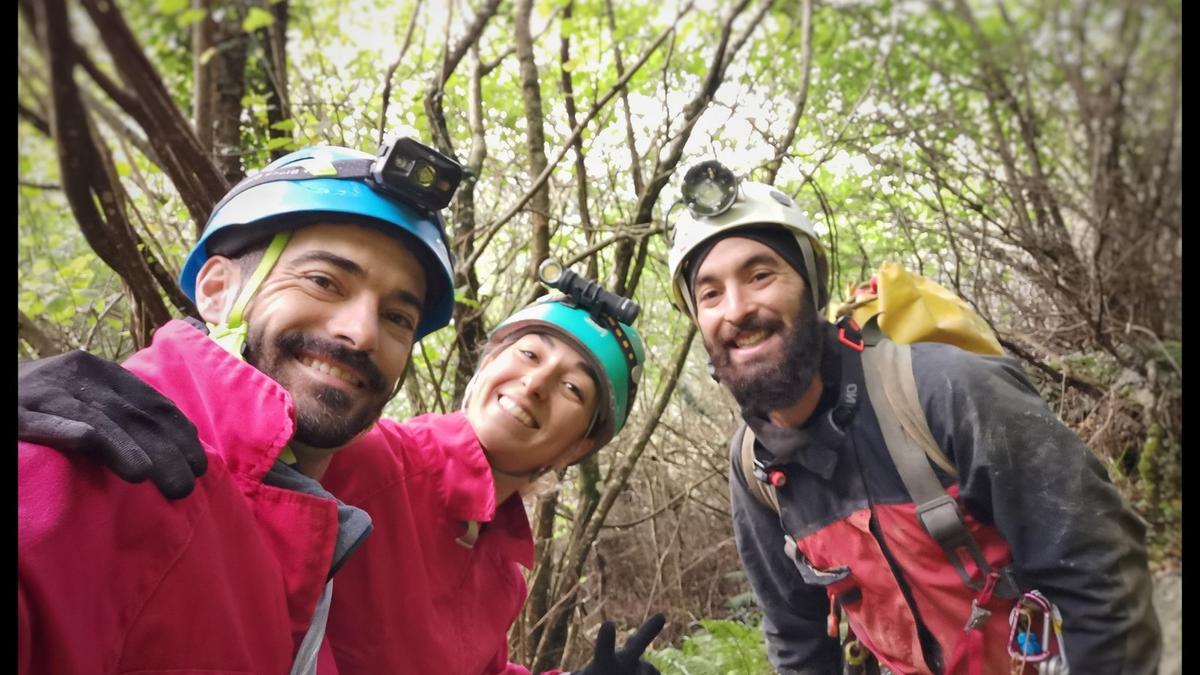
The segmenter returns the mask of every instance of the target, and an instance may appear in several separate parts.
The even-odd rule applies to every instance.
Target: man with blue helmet
[[[22,377],[21,421],[22,434],[70,451],[67,425],[85,427],[73,454],[27,443],[21,445],[19,614],[20,672],[87,672],[161,668],[279,672],[290,659],[291,671],[348,672],[527,673],[507,660],[506,634],[525,597],[524,568],[532,563],[533,543],[519,493],[545,471],[574,462],[607,443],[628,419],[645,353],[637,332],[593,301],[605,295],[591,282],[516,313],[495,332],[462,413],[423,416],[404,424],[376,419],[404,369],[413,339],[445,323],[450,312],[449,260],[434,220],[362,174],[375,160],[346,149],[320,149],[286,157],[237,187],[219,206],[183,270],[183,284],[207,322],[208,335],[180,321],[161,328],[153,345],[125,363],[140,380],[111,365],[101,374],[93,358],[81,353],[40,362]],[[196,514],[144,540],[127,559],[109,552],[98,566],[72,566],[62,550],[69,539],[87,549],[105,549],[87,536],[111,536],[95,523],[120,523],[115,532],[155,530],[161,511]],[[610,625],[603,630],[588,675],[656,672],[638,657],[664,623],[658,615],[617,652]],[[188,459],[180,424],[194,427],[213,466],[190,497],[164,504],[149,487],[122,483],[143,470],[173,499],[180,496],[204,462]],[[130,619],[117,595],[152,586]],[[73,505],[44,516],[33,507],[66,494]],[[81,622],[98,617],[114,627],[83,638]],[[68,591],[82,598],[82,620],[63,610]],[[122,479],[77,458],[98,457]],[[66,565],[78,577],[58,591]],[[148,556],[181,564],[139,566]],[[327,581],[339,568],[337,594]],[[63,405],[73,395],[87,408]]]
[[[236,186],[216,208],[183,269],[181,283],[207,323],[173,320],[159,329],[152,344],[125,361],[119,401],[103,385],[118,368],[100,371],[95,358],[79,352],[28,365],[71,388],[78,421],[40,436],[56,447],[22,441],[18,458],[18,603],[19,673],[73,673],[192,670],[257,673],[314,672],[319,650],[324,672],[333,669],[332,653],[322,647],[334,573],[372,529],[366,513],[338,502],[317,481],[337,449],[368,432],[397,387],[415,340],[447,323],[453,306],[451,262],[437,210],[447,205],[462,171],[454,162],[410,140],[402,139],[375,156],[346,148],[312,148],[287,155]],[[121,475],[143,478],[151,459],[136,454],[179,439],[180,435],[153,438],[165,425],[198,435],[203,448],[177,463],[206,476],[189,498],[165,503],[149,486],[128,483],[82,457],[112,451],[129,461]],[[131,412],[124,425],[103,418],[108,403]],[[187,481],[161,481],[164,491],[178,497],[191,489]],[[22,427],[32,418],[20,411]]]

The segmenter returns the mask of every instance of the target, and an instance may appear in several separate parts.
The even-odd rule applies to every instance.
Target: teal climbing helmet
[[[606,444],[624,427],[636,394],[645,358],[644,344],[635,328],[608,316],[590,312],[578,306],[566,294],[554,293],[541,298],[505,319],[491,334],[489,341],[494,344],[528,333],[547,332],[562,338],[588,360],[601,379],[600,386],[607,407],[597,407],[598,413],[590,433],[597,440],[596,449]]]
[[[378,165],[377,157],[365,152],[337,146],[320,146],[292,152],[236,185],[214,209],[202,235],[188,255],[179,277],[183,292],[195,301],[196,275],[212,254],[229,254],[275,234],[323,221],[348,222],[377,228],[385,232],[399,232],[423,266],[428,285],[422,317],[415,334],[417,340],[449,323],[454,305],[452,257],[447,245],[444,224],[436,207],[426,207],[381,188],[377,173],[372,176],[372,168]],[[381,157],[394,146],[389,145],[379,151]],[[458,180],[448,187],[451,194]]]

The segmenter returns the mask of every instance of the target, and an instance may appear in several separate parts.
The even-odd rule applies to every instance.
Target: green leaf
[[[241,101],[242,106],[245,108],[250,108],[258,106],[265,106],[267,101],[266,96],[264,95],[253,93],[251,92],[244,95]]]
[[[295,120],[291,119],[285,119],[271,125],[270,128],[273,129],[290,132],[294,130],[296,126]]]
[[[207,10],[199,8],[190,8],[179,15],[176,19],[177,25],[181,28],[186,28],[204,19],[207,14]],[[202,63],[207,61],[202,59]]]
[[[121,161],[117,160],[119,161],[115,161],[115,168],[117,173],[119,177],[128,177],[131,173],[131,166],[126,162]]]
[[[242,25],[244,32],[252,32],[259,29],[273,24],[275,21],[274,17],[267,11],[258,7],[251,7]]]
[[[188,7],[188,0],[158,0],[157,5],[158,11],[164,14],[173,15],[179,13]]]
[[[75,309],[69,297],[63,296],[59,296],[49,303],[46,308],[46,312],[56,321],[61,323],[66,321],[73,317],[75,313]]]
[[[456,302],[472,307],[477,308],[480,306],[478,301],[467,297],[466,293],[469,287],[466,285],[454,288],[454,298]]]
[[[269,140],[266,146],[266,150],[273,150],[283,148],[291,145],[293,141],[290,137],[283,137],[279,138],[273,138]]]

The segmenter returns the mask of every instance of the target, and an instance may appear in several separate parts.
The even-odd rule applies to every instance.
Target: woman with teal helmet
[[[419,339],[449,323],[453,308],[453,264],[439,210],[447,204],[461,177],[461,168],[454,161],[411,139],[402,138],[383,146],[377,155],[339,146],[311,147],[285,155],[236,185],[214,209],[202,234],[190,252],[181,271],[180,284],[185,294],[194,301],[197,275],[212,254],[231,256],[267,244],[266,253],[240,294],[223,326],[209,326],[214,338],[232,352],[239,353],[247,335],[242,312],[287,245],[291,232],[323,220],[350,223],[378,229],[402,240],[424,267],[427,288],[424,310],[414,338]],[[408,172],[402,175],[395,165],[407,166]]]
[[[327,644],[342,675],[400,672],[441,672],[489,675],[526,675],[529,671],[508,661],[507,636],[527,597],[526,572],[534,562],[534,541],[521,494],[548,470],[568,466],[607,444],[628,423],[646,353],[627,301],[604,293],[594,282],[558,285],[564,293],[547,296],[509,316],[492,332],[461,411],[420,416],[405,422],[383,419],[335,453],[319,479],[321,489],[370,515],[373,530],[337,569],[326,629]],[[618,650],[614,648],[613,625],[602,626],[587,675],[654,675],[658,672],[639,657],[665,624],[663,615],[654,615]],[[286,561],[288,565],[322,566],[324,551]],[[121,407],[111,410],[115,420],[130,420]],[[90,387],[112,386],[104,380],[87,382]],[[277,489],[278,498],[302,499]],[[286,526],[304,529],[303,521]]]
[[[339,575],[329,620],[329,636],[342,674],[393,672],[449,672],[517,675],[530,672],[507,661],[507,636],[527,594],[523,568],[532,567],[534,544],[522,497],[543,473],[575,463],[607,444],[627,423],[645,356],[642,340],[631,324],[616,319],[596,297],[603,290],[586,280],[592,292],[549,294],[504,319],[490,335],[479,366],[466,390],[462,410],[442,415],[424,415],[397,425],[381,419],[379,432],[387,438],[388,453],[372,452],[369,438],[335,457],[321,483],[340,498],[367,511],[376,525],[370,541]],[[583,673],[656,675],[657,671],[639,657],[664,624],[663,616],[655,615],[613,656],[612,625],[602,629],[593,662]]]

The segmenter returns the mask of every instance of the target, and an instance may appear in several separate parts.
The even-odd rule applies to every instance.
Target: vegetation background
[[[457,262],[455,324],[421,342],[404,390],[387,411],[395,418],[456,407],[489,328],[540,292],[531,270],[550,253],[640,302],[649,362],[631,422],[607,451],[562,476],[558,488],[528,503],[539,543],[529,602],[511,636],[514,659],[539,669],[582,664],[601,620],[632,627],[657,609],[670,615],[656,660],[668,672],[767,672],[754,604],[738,564],[728,515],[726,440],[736,424],[736,406],[706,374],[704,351],[687,319],[671,307],[665,239],[685,167],[709,157],[791,193],[809,213],[832,253],[833,289],[867,279],[883,260],[896,260],[960,293],[994,326],[1008,352],[1022,360],[1049,403],[1107,465],[1113,480],[1151,526],[1149,542],[1157,571],[1181,568],[1182,318],[1182,25],[1180,0],[861,1],[759,0],[18,0],[18,358],[42,357],[80,347],[117,360],[146,343],[155,326],[194,310],[176,285],[178,267],[222,193],[248,172],[293,149],[325,142],[374,151],[384,134],[407,129],[470,167],[447,218]]]

